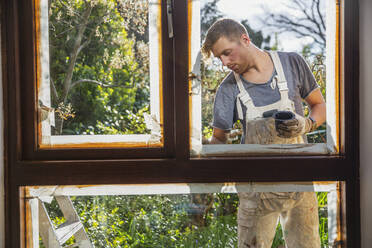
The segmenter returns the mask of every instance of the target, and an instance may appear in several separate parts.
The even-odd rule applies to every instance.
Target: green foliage
[[[322,94],[326,101],[326,66],[324,62],[326,57],[322,54],[318,54],[312,55],[310,46],[304,46],[302,53],[302,55],[309,65],[312,72]],[[326,130],[327,123],[324,123],[316,129],[313,133],[307,134],[307,138],[309,143],[327,143]],[[305,111],[305,116],[309,115],[309,108],[304,102],[303,106]]]
[[[96,247],[201,247],[228,247],[226,246],[214,246],[219,242],[231,242],[230,237],[228,233],[236,235],[236,219],[226,216],[219,218],[211,217],[209,228],[200,228],[190,223],[190,216],[195,210],[190,203],[190,199],[188,195],[157,195],[155,196],[113,196],[91,197],[78,197],[73,200],[82,220],[91,239]],[[213,237],[220,238],[212,242],[211,237]]]
[[[74,112],[74,118],[64,119],[60,118],[56,120],[55,134],[114,134],[149,133],[144,126],[143,118],[140,114],[148,111],[149,105],[148,41],[143,38],[147,32],[147,8],[146,1],[138,1],[134,4],[129,0],[122,0],[88,1],[56,0],[51,2],[49,14],[50,58],[50,69],[52,89],[52,106],[58,110],[60,104],[71,104]],[[142,7],[136,10],[129,10],[123,9],[129,4]],[[134,23],[136,24],[137,32],[133,29]],[[131,37],[129,37],[126,28],[130,31]],[[138,122],[139,126],[133,124]]]
[[[91,241],[97,247],[110,247],[151,248],[156,247],[160,248],[167,247],[205,247],[216,248],[237,247],[237,210],[239,203],[237,194],[214,193],[212,208],[208,212],[203,211],[205,205],[194,205],[191,195],[156,195],[122,196],[84,196],[71,198]],[[327,192],[317,192],[319,212],[319,231],[321,239],[321,247],[328,247]],[[56,228],[65,221],[57,205],[55,199],[51,204],[47,204],[47,209]],[[272,248],[276,248],[285,244],[280,223],[277,228]],[[192,221],[193,216],[202,213],[206,221],[206,226],[200,226]],[[73,244],[75,238],[71,238],[65,245]]]
[[[73,197],[71,198],[78,213],[93,244],[97,247],[187,247],[235,247],[236,239],[236,215],[235,215],[237,199],[236,195],[231,195],[217,194],[213,209],[209,214],[208,218],[208,226],[203,228],[193,224],[190,218],[198,211],[198,207],[191,203],[190,195],[166,195],[144,196],[115,196]],[[65,221],[57,205],[55,199],[47,208],[55,227],[61,224]],[[231,212],[226,212],[226,208],[228,201],[232,201],[234,208]],[[65,245],[71,244],[75,241],[72,237]]]
[[[285,241],[284,239],[283,232],[282,228],[281,223],[277,223],[279,224],[277,225],[275,234],[273,242],[271,247],[274,248],[281,247],[285,246]]]
[[[321,243],[321,247],[328,247],[328,213],[327,209],[328,205],[327,196],[328,196],[328,192],[321,192],[317,193],[318,208],[319,218],[319,230]]]
[[[224,17],[224,16],[218,8],[217,5],[219,1],[220,0],[212,0],[205,4],[205,5],[201,10],[200,16],[202,17],[201,22],[201,40],[203,41],[205,37],[207,31],[212,24],[219,19]]]

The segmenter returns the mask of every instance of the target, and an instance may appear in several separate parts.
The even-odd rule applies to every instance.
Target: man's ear
[[[240,39],[242,43],[248,46],[249,45],[251,41],[248,35],[246,34],[242,34]]]

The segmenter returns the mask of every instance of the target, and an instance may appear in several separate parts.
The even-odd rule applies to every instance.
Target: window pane
[[[86,143],[123,143],[147,146],[152,145],[160,146],[162,133],[161,127],[160,98],[161,78],[160,71],[161,59],[160,0],[118,0],[102,1],[40,0],[38,16],[40,30],[38,34],[39,44],[39,90],[38,94],[40,131],[41,137],[39,143],[41,147],[46,146],[70,145]]]
[[[267,243],[271,247],[280,247],[289,242],[297,247],[298,242],[305,242],[313,247],[329,247],[340,238],[338,228],[340,228],[338,194],[338,182],[327,183],[269,183],[187,184],[91,186],[26,187],[28,215],[32,217],[27,232],[36,235],[27,242],[41,243],[52,242],[54,238],[62,240],[67,245],[85,241],[99,247],[238,247],[238,242],[251,242],[248,237],[252,232],[257,232],[256,240],[257,244]],[[77,230],[79,225],[86,231],[73,235],[73,225]],[[71,230],[70,235],[61,235],[66,229]],[[311,229],[316,230],[311,235]]]
[[[283,0],[274,2],[270,1],[212,0],[192,1],[190,43],[192,81],[190,85],[191,90],[192,146],[192,155],[233,155],[279,153],[334,154],[338,149],[338,61],[337,46],[338,18],[336,2],[332,0],[305,1]],[[247,30],[250,49],[258,54],[249,53],[254,59],[247,61],[247,57],[241,58],[242,51],[228,54],[226,49],[231,47],[214,46],[219,42],[210,36],[207,41],[212,44],[205,46],[212,57],[207,59],[201,48],[205,41],[208,29],[220,18],[229,18],[238,22]],[[213,134],[213,128],[227,132],[225,144],[239,144],[235,147],[209,147]],[[309,103],[319,103],[319,97],[326,100],[320,118],[317,112],[318,108],[311,109]],[[252,72],[258,63],[272,60],[271,64],[267,69],[248,74],[248,68]],[[283,116],[296,119],[292,124],[280,125]],[[300,117],[283,113],[273,115],[278,111],[283,110],[298,114]],[[269,51],[277,51],[279,58],[277,63]],[[318,127],[312,126],[313,122],[309,118],[310,114],[319,123]],[[241,89],[237,84],[234,69],[241,83]],[[241,42],[235,39],[227,45]],[[228,33],[229,39],[235,34]],[[283,77],[279,69],[283,67]],[[219,34],[217,28],[213,35]],[[286,144],[284,153],[282,145]],[[233,26],[224,29],[232,30]],[[278,83],[285,80],[286,84]]]

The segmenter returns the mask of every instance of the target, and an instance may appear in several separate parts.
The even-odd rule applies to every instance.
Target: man
[[[238,119],[242,120],[243,126],[242,144],[261,144],[304,143],[305,134],[314,130],[325,121],[325,103],[317,84],[309,68],[303,58],[296,53],[270,52],[264,51],[256,47],[251,41],[245,28],[239,23],[230,19],[221,19],[214,23],[208,30],[202,49],[203,54],[209,58],[210,52],[232,71],[221,83],[215,96],[212,144],[226,143],[229,131]],[[238,212],[238,241],[239,247],[249,247],[270,248],[274,237],[277,223],[279,216],[284,232],[284,237],[288,248],[320,248],[320,240],[318,230],[317,200],[314,192],[280,192],[256,193],[239,193],[240,204]],[[290,111],[293,118],[282,122],[275,126],[275,121],[272,115],[278,111]],[[311,112],[308,118],[303,117],[302,98],[309,105]]]

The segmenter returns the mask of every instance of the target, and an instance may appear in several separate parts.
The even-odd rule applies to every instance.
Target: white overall
[[[262,193],[252,192],[250,193],[238,193],[240,202],[238,212],[238,238],[239,248],[270,248],[273,241],[279,217],[280,217],[287,248],[319,248],[320,246],[318,211],[317,200],[314,192],[268,192]],[[245,119],[246,123],[245,144],[289,144],[304,143],[302,136],[286,139],[277,136],[275,128],[275,121],[273,117],[265,118],[262,117],[264,112],[276,109],[279,110],[295,111],[294,104],[288,97],[288,90],[287,83],[279,57],[276,52],[269,52],[278,75],[273,80],[272,84],[277,85],[280,91],[281,99],[275,103],[260,107],[254,106],[252,99],[244,87],[239,75],[234,73],[240,92],[238,96],[247,109]],[[243,119],[242,109],[238,98],[237,105],[239,119]]]

